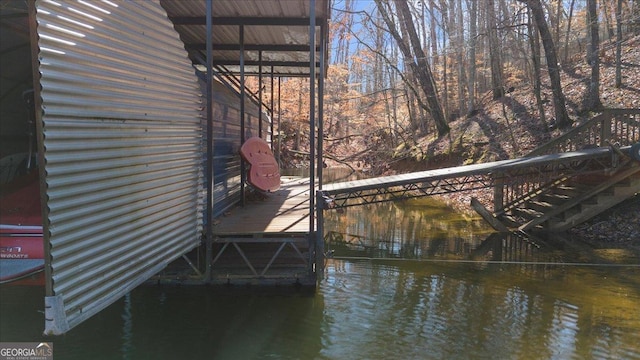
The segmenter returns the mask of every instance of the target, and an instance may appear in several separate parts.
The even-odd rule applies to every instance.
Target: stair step
[[[628,178],[623,181],[618,183],[612,187],[613,191],[614,194],[619,192],[622,191],[626,192],[629,188],[636,188],[640,187],[640,179],[632,179]]]
[[[637,173],[632,175],[622,180],[615,185],[616,186],[628,187],[633,186],[638,186],[639,183],[640,185],[640,172]]]
[[[550,193],[548,194],[543,194],[540,196],[540,200],[555,205],[559,205],[572,198],[570,196],[556,193]]]
[[[508,227],[511,228],[515,228],[521,225],[521,221],[510,215],[506,214],[499,216],[499,220]]]
[[[593,196],[589,198],[582,201],[581,204],[584,205],[597,205],[598,203],[599,196]],[[605,194],[603,194],[606,196],[609,196]]]
[[[541,213],[545,213],[549,211],[554,207],[551,203],[540,200],[535,200],[527,202],[527,206],[531,209],[532,209]]]
[[[541,227],[549,231],[564,231],[610,209],[610,208],[640,192],[640,167],[632,163],[630,168],[626,167],[608,171],[578,175],[566,181],[559,179],[555,184],[551,184],[534,198],[522,204],[522,208],[516,208],[510,211],[520,223],[519,229],[524,230]]]
[[[640,186],[628,188],[626,192],[621,192],[615,196],[597,196],[597,204],[592,205],[584,204],[579,205],[580,210],[574,213],[568,212],[564,213],[563,216],[558,218],[559,222],[548,228],[554,231],[564,231],[606,211],[607,210],[632,196],[635,192],[640,191]]]
[[[540,216],[544,214],[540,212],[533,209],[527,208],[515,208],[511,211],[515,216],[519,216],[525,218],[525,219],[530,220],[540,217]]]
[[[612,188],[613,192],[610,196],[611,197],[629,197],[640,191],[640,181],[637,182],[628,186],[616,186]]]
[[[561,185],[554,188],[553,191],[554,194],[558,194],[564,196],[571,197],[575,197],[583,193],[583,187],[574,186],[562,185]]]
[[[565,221],[570,218],[582,212],[583,206],[584,205],[577,205],[575,206],[570,208],[559,214],[555,216],[554,215],[554,220],[561,222]]]

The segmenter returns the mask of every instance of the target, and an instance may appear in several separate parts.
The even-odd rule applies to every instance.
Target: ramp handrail
[[[561,136],[550,141],[529,153],[526,157],[554,154],[576,151],[589,148],[604,147],[614,144],[618,147],[630,146],[640,141],[640,109],[606,109],[602,113],[579,125]],[[497,180],[494,190],[494,212],[499,213],[541,190],[544,185],[555,181],[565,175],[562,174],[545,173],[547,174],[536,174],[535,179],[522,178],[521,181],[511,181],[502,183]],[[576,166],[581,165],[577,162]]]
[[[527,157],[580,150],[589,147],[600,147],[607,146],[614,143],[618,146],[623,146],[632,145],[640,140],[640,109],[606,109],[600,114],[581,124],[559,137],[552,140],[530,152]]]

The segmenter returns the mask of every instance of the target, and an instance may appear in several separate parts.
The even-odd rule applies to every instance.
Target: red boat
[[[1,185],[0,198],[0,284],[21,285],[44,285],[44,253],[40,197],[38,171],[34,169],[25,175],[15,177],[10,182]]]

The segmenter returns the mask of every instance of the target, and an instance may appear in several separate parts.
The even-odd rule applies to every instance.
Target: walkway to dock
[[[325,185],[322,191],[329,208],[335,208],[416,197],[493,187],[499,182],[505,184],[511,181],[517,181],[516,176],[525,176],[550,172],[555,172],[573,167],[580,162],[583,166],[586,162],[603,160],[608,161],[610,154],[610,148],[596,148],[564,153],[504,160],[492,162],[445,168],[374,178]]]
[[[487,188],[493,188],[493,212],[486,209],[480,202],[472,200],[472,206],[498,231],[538,229],[548,231],[563,231],[585,221],[640,192],[640,109],[608,109],[536,149],[522,158],[448,168],[327,185],[322,189],[318,204],[327,209],[414,197]]]
[[[379,202],[486,188],[494,188],[494,208],[492,213],[474,198],[471,205],[498,231],[505,232],[515,230],[526,231],[532,229],[551,231],[564,231],[603,212],[640,192],[640,167],[629,146],[619,148],[612,146],[548,155],[536,156],[405,174],[326,185],[321,191],[324,208],[329,209]]]

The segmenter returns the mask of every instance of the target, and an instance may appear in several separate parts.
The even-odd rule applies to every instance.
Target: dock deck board
[[[300,233],[309,234],[309,210],[310,188],[309,178],[289,177],[283,177],[281,187],[278,191],[266,194],[264,199],[247,201],[244,207],[238,206],[229,211],[226,215],[219,217],[213,227],[213,236],[231,236],[239,234],[271,234],[284,233],[289,234]]]

